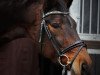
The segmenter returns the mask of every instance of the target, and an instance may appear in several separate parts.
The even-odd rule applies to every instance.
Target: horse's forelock
[[[59,10],[62,11],[68,11],[71,5],[73,0],[44,0],[44,13],[45,13],[53,9],[57,9],[59,12]]]

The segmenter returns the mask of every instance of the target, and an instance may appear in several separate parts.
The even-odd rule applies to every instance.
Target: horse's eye
[[[58,23],[54,23],[50,25],[55,28],[60,28],[60,24]]]

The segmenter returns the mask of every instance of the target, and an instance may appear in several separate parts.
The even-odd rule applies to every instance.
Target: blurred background
[[[91,55],[93,62],[94,69],[93,70],[93,75],[100,75],[100,68],[99,70],[100,66],[100,0],[73,0],[72,7],[71,5],[70,11],[70,15],[73,17],[77,24],[77,31],[81,39],[85,41],[87,45],[89,54]]]

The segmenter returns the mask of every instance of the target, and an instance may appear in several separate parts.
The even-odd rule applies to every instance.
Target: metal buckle
[[[64,67],[64,66],[68,66],[70,62],[69,63],[69,59],[67,55],[63,54],[59,56],[58,60],[60,64],[60,65]],[[62,63],[61,58],[61,57],[65,57],[67,59],[67,63],[65,64]]]

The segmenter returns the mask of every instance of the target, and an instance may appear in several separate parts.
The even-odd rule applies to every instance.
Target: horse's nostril
[[[87,64],[82,64],[81,73],[81,75],[90,75],[90,73],[89,68]]]

